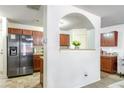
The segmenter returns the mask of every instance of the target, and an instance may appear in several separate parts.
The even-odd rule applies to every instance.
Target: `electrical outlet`
[[[84,77],[88,77],[88,73],[85,72],[84,75]]]
[[[83,75],[86,77],[89,75],[85,74]]]

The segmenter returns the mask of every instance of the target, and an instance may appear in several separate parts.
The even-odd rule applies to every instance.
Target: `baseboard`
[[[0,73],[0,79],[4,79],[9,78],[5,75],[3,75],[3,73]]]
[[[79,84],[78,86],[72,87],[75,88],[81,88],[94,83],[100,81],[102,79],[98,79],[98,80],[92,82],[85,85],[83,84]]]

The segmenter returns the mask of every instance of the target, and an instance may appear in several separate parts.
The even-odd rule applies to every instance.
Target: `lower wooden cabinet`
[[[33,62],[34,72],[41,71],[39,72],[43,72],[43,58],[40,58],[40,55],[33,55]]]
[[[101,70],[107,72],[112,73],[116,73],[117,71],[117,56],[101,56]]]

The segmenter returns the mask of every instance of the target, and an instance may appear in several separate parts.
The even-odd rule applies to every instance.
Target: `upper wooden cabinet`
[[[33,44],[37,46],[41,46],[42,44],[43,32],[33,31]]]
[[[28,35],[32,35],[32,31],[30,30],[22,29],[12,28],[8,28],[8,33],[15,34],[19,34]]]
[[[110,47],[117,46],[118,42],[118,32],[117,31],[113,31],[113,32],[106,33],[102,33],[101,36],[101,46],[104,47]]]
[[[33,35],[33,44],[37,46],[41,46],[42,44],[43,32],[35,31],[23,29],[12,28],[8,28],[8,33],[14,34],[18,34],[29,35]]]
[[[68,34],[60,34],[60,46],[69,46],[70,44],[70,38]]]
[[[32,35],[32,31],[30,30],[23,29],[23,33],[22,31],[23,35]]]
[[[8,33],[15,34],[22,34],[23,30],[22,29],[12,28],[8,28]]]

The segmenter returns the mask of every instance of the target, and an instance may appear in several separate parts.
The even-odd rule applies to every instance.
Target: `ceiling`
[[[43,6],[34,5],[34,6],[19,5],[1,5],[0,8],[0,16],[4,16],[8,18],[9,22],[11,22],[23,24],[37,26],[42,26],[43,24]]]
[[[80,5],[82,6],[78,5],[80,6],[75,6],[77,7],[85,10],[101,17],[101,26],[103,27],[115,25],[122,24],[124,24],[124,5]]]
[[[0,15],[3,16],[7,17],[9,20],[11,22],[23,24],[38,26],[43,26],[43,6],[34,6],[32,7],[28,6],[28,7],[25,5],[0,5]],[[85,9],[85,10],[90,12],[101,17],[102,20],[101,25],[103,27],[115,25],[122,24],[124,24],[124,5],[77,5],[79,6],[75,6],[81,9]]]

